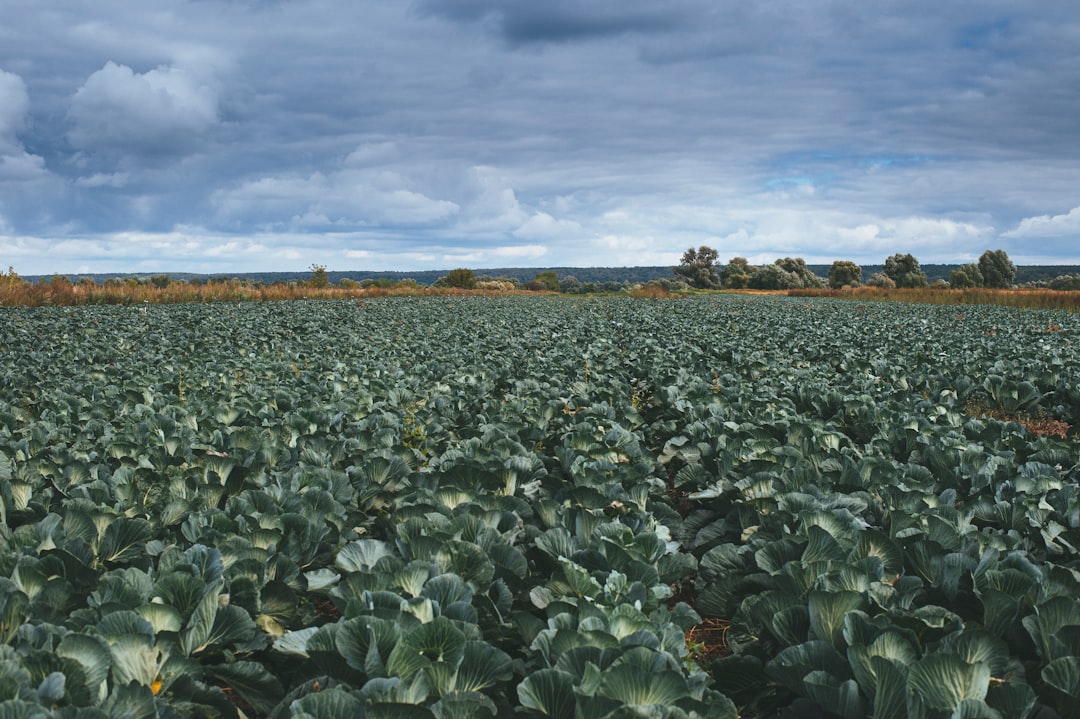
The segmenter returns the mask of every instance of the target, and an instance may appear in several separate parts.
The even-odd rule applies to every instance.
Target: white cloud
[[[572,239],[576,235],[581,235],[581,225],[575,221],[558,220],[546,212],[536,212],[527,219],[512,233],[515,237],[533,239]]]
[[[184,154],[196,138],[218,122],[218,91],[214,84],[178,67],[163,66],[141,73],[134,72],[130,67],[109,61],[101,70],[94,72],[72,98],[69,116],[73,124],[69,136],[74,147],[93,152],[105,148],[161,155]]]
[[[35,274],[37,268],[28,268],[24,265],[23,260],[34,260],[40,257],[42,252],[46,251],[47,247],[46,241],[34,238],[15,236],[11,227],[0,222],[0,257],[4,258],[5,265],[2,269],[6,271],[8,264],[13,265],[20,274]],[[53,271],[49,270],[42,270],[42,273]]]
[[[384,163],[395,158],[399,155],[396,143],[388,141],[364,143],[346,157],[344,164],[350,167],[360,167]]]
[[[43,178],[47,173],[43,158],[27,152],[18,138],[18,133],[25,128],[30,109],[30,101],[25,82],[19,75],[0,70],[0,180],[7,180],[19,182]]]
[[[676,250],[671,247],[671,242],[664,242],[650,235],[618,234],[605,234],[581,243],[578,250],[579,256],[583,258],[580,262],[571,263],[577,266],[663,266],[677,264],[686,247]]]
[[[128,184],[129,178],[128,173],[96,173],[89,176],[77,178],[74,183],[80,187],[92,188],[95,187],[105,187],[118,188],[123,187]]]
[[[947,242],[962,242],[969,239],[981,237],[989,231],[989,227],[981,227],[971,223],[938,218],[916,217],[883,220],[881,234],[886,237],[892,237],[910,243],[915,246],[931,246],[940,247]]]
[[[81,256],[96,256],[116,254],[115,250],[109,243],[98,240],[79,238],[46,243],[48,253],[56,257]]]
[[[530,245],[498,246],[486,252],[500,258],[512,258],[519,259],[521,258],[534,259],[542,257],[546,255],[548,251],[546,246],[534,244]]]
[[[486,247],[467,252],[456,251],[452,248],[444,248],[440,258],[442,262],[455,266],[464,266],[471,265],[482,268],[500,265],[508,262],[515,263],[524,260],[535,260],[547,255],[549,249],[542,245],[507,245]]]
[[[520,228],[529,219],[529,214],[521,205],[514,189],[507,178],[494,168],[485,166],[478,166],[471,169],[466,177],[469,195],[466,199],[457,229],[474,235],[485,236],[500,236]]]
[[[398,155],[399,149],[394,143],[370,143],[346,156],[337,170],[300,175],[264,176],[213,193],[212,200],[222,221],[260,223],[265,229],[334,232],[365,228],[438,227],[446,233],[492,241],[515,239],[538,242],[576,239],[584,232],[581,224],[574,220],[558,219],[549,213],[523,206],[509,180],[492,167],[475,167],[467,169],[413,167],[399,164],[395,170],[378,167],[382,159]],[[453,200],[433,194],[441,190],[452,194]],[[472,259],[470,251],[462,257],[454,254],[454,259]]]
[[[461,209],[453,202],[431,198],[407,187],[409,180],[393,173],[348,168],[327,174],[313,173],[307,176],[270,176],[247,181],[234,188],[215,192],[212,199],[224,219],[245,222],[263,223],[269,226],[317,229],[359,227],[380,224],[403,225],[425,225],[452,217]]]
[[[10,237],[0,226],[0,257],[10,257],[19,274],[49,274],[53,272],[133,272],[150,271],[237,272],[270,270],[284,266],[299,269],[323,257],[341,257],[337,250],[326,253],[312,248],[307,237],[300,234],[225,235],[209,232],[203,228],[184,226],[169,232],[122,232],[93,236],[74,236],[58,239],[34,237]]]
[[[601,249],[609,251],[644,251],[654,247],[656,243],[656,239],[651,236],[639,236],[617,235],[609,234],[596,239],[593,244]]]
[[[22,78],[15,74],[0,70],[0,152],[5,143],[15,143],[15,135],[24,125],[30,104],[26,86]]]
[[[47,173],[43,158],[26,152],[17,147],[11,149],[9,154],[4,154],[0,150],[0,180],[24,181],[44,177]]]
[[[1073,236],[1080,237],[1080,207],[1075,207],[1066,214],[1052,215],[1044,215],[1025,218],[1018,223],[1017,227],[1009,231],[1002,233],[1002,237],[1013,238],[1032,238]]]
[[[839,239],[852,242],[863,243],[875,240],[879,236],[881,229],[875,224],[870,223],[857,226],[853,228],[841,227],[837,228],[836,232]]]
[[[485,252],[475,251],[477,252],[463,253],[459,252],[455,253],[448,253],[441,255],[441,261],[449,266],[458,267],[468,264],[479,263],[483,261],[485,256]]]
[[[594,244],[609,246],[612,251],[605,261],[610,264],[641,264],[634,252],[642,252],[641,257],[666,252],[676,260],[686,248],[706,245],[715,248],[723,261],[736,256],[767,262],[786,256],[802,257],[811,263],[828,263],[840,258],[875,263],[896,252],[913,252],[921,261],[952,262],[960,255],[975,252],[976,256],[994,242],[994,227],[983,218],[967,216],[948,217],[852,211],[847,205],[816,200],[799,203],[776,201],[772,193],[765,192],[710,204],[707,198],[666,206],[652,197],[611,209],[602,215],[602,222],[583,222],[584,233],[600,237]]]
[[[728,252],[759,261],[771,261],[782,256],[800,256],[812,263],[828,263],[838,259],[848,259],[863,262],[880,262],[896,252],[913,253],[923,262],[952,262],[973,251],[982,252],[994,236],[993,226],[980,222],[948,218],[919,216],[887,216],[811,206],[797,208],[764,205],[745,208],[731,214],[728,220],[740,228],[719,240],[717,245],[723,258]]]

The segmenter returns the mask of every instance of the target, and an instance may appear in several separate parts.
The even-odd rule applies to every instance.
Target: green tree
[[[986,250],[979,259],[978,266],[983,278],[983,286],[993,288],[1009,288],[1016,273],[1016,268],[1003,249],[993,250]]]
[[[10,265],[6,274],[0,272],[0,284],[9,285],[15,285],[23,283],[24,281],[16,272],[12,266]]]
[[[325,266],[313,263],[310,267],[311,275],[306,284],[310,287],[315,288],[325,288],[329,287],[330,283],[327,271]]]
[[[797,258],[785,257],[787,258],[777,259],[774,263],[786,272],[795,275],[799,280],[799,287],[815,288],[824,286],[824,281],[819,277],[809,270],[803,258]]]
[[[776,263],[758,267],[750,277],[748,286],[753,289],[768,290],[796,289],[804,286],[802,280],[796,273],[788,271]]]
[[[674,273],[685,280],[692,287],[703,289],[716,288],[722,286],[717,266],[718,254],[715,249],[706,246],[702,246],[696,250],[690,248],[683,254],[679,266],[673,268]]]
[[[912,254],[901,254],[897,253],[886,259],[883,272],[888,277],[894,282],[897,288],[908,288],[925,287],[928,283],[926,274],[921,268],[917,259]]]
[[[749,264],[746,258],[740,257],[734,257],[720,270],[719,274],[723,288],[740,289],[748,287],[750,278],[757,268]]]
[[[846,286],[855,287],[861,285],[862,271],[862,267],[851,261],[838,260],[833,262],[828,275],[828,286],[833,289],[841,289]]]
[[[474,289],[476,285],[476,280],[474,272],[470,269],[464,268],[458,268],[452,270],[435,281],[434,286],[443,288]]]
[[[554,292],[558,292],[560,288],[560,285],[557,272],[553,270],[548,270],[539,273],[535,276],[535,280],[544,286],[545,289]]]
[[[949,283],[951,287],[961,289],[983,286],[984,280],[978,264],[970,263],[961,266],[951,271],[949,278]]]

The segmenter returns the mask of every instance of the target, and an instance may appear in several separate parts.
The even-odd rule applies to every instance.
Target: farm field
[[[0,717],[507,717],[972,717],[1080,718],[1080,445],[1080,315],[1062,311],[721,295],[682,300],[548,297],[403,297],[354,301],[0,309]]]

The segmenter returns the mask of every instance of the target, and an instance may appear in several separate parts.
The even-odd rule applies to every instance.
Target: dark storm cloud
[[[582,3],[571,0],[553,0],[541,3],[510,0],[468,0],[461,2],[454,0],[422,0],[416,4],[418,12],[461,22],[480,22],[493,26],[505,42],[513,46],[535,43],[555,43],[633,33],[647,34],[671,31],[680,25],[677,15],[672,10],[678,3],[670,3],[662,7],[654,3],[645,4],[608,0]]]
[[[1024,262],[1079,261],[1080,144],[1074,141],[1080,109],[1080,10],[1072,6],[970,0],[860,3],[849,0],[718,2],[418,0],[412,4],[310,0],[168,0],[144,5],[107,0],[92,5],[0,0],[7,22],[0,26],[0,261],[21,271],[289,269],[319,261],[333,267],[409,268],[522,264],[672,264],[687,246],[705,244],[759,261],[787,255],[878,262],[896,251],[913,252],[923,261],[967,261],[993,246]]]

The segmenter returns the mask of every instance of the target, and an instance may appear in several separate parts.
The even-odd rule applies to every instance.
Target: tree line
[[[691,288],[787,290],[868,286],[883,288],[1006,288],[1012,286],[1030,289],[1080,290],[1080,274],[1075,266],[1029,266],[1016,268],[1003,250],[986,250],[977,262],[961,265],[926,265],[926,272],[912,254],[894,254],[881,265],[862,267],[852,261],[838,260],[829,265],[809,265],[801,258],[784,257],[762,266],[751,265],[745,257],[735,257],[721,265],[716,249],[705,246],[687,249],[678,266],[622,267],[505,268],[476,271],[462,267],[449,271],[387,272],[353,272],[329,271],[325,265],[312,264],[309,272],[243,273],[234,276],[185,274],[61,276],[21,278],[11,267],[6,275],[0,272],[0,304],[19,304],[18,295],[36,292],[54,299],[72,289],[72,297],[105,302],[125,301],[151,290],[177,297],[218,297],[252,293],[302,296],[307,290],[355,292],[359,291],[420,292],[427,290],[500,291],[542,291],[568,294],[631,293],[639,290],[678,293]]]
[[[711,247],[703,246],[696,249],[690,247],[683,255],[678,266],[673,268],[674,274],[690,287],[701,289],[749,289],[772,290],[818,288],[840,289],[865,285],[886,288],[918,288],[929,286],[927,276],[914,255],[898,253],[886,258],[882,271],[874,274],[863,283],[863,268],[850,260],[837,260],[831,265],[827,279],[813,273],[802,258],[781,257],[768,265],[752,266],[745,257],[734,257],[725,264],[720,264],[718,252]],[[953,269],[947,282],[934,283],[945,287],[962,288],[982,287],[996,289],[1011,288],[1017,269],[1003,249],[985,251],[976,263],[969,263]]]

